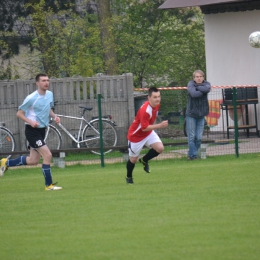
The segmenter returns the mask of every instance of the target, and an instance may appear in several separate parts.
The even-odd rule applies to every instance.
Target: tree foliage
[[[192,78],[193,71],[200,69],[205,71],[204,20],[199,8],[188,8],[168,10],[161,10],[157,8],[164,2],[160,0],[147,1],[131,0],[113,0],[114,26],[114,32],[117,45],[118,58],[121,71],[134,73],[134,81],[135,87],[166,86],[186,86],[188,81]],[[161,91],[163,101],[161,105],[161,110],[165,115],[171,111],[183,112],[187,102],[187,91]]]
[[[205,69],[204,35],[203,24],[203,17],[198,8],[175,9],[168,11],[158,9],[162,1],[113,0],[114,11],[118,16],[114,16],[115,34],[118,50],[118,57],[122,70],[133,72],[135,76],[135,85],[138,87],[143,87],[145,83],[149,85],[167,84],[180,85],[185,85],[195,69]]]
[[[112,0],[100,1],[86,0],[86,13],[76,13],[76,7],[67,0],[52,1],[48,0],[22,0],[24,10],[20,10],[21,6],[17,5],[20,21],[28,23],[24,16],[30,15],[30,40],[31,50],[38,50],[36,70],[45,70],[50,76],[61,77],[66,77],[75,75],[90,76],[99,72],[113,74],[130,72],[134,74],[134,87],[186,85],[192,76],[193,71],[197,69],[205,70],[204,31],[203,17],[199,8],[188,8],[168,10],[161,10],[157,8],[162,4],[163,0],[149,0],[145,1],[135,0]],[[2,53],[11,56],[16,53],[2,36]],[[184,93],[178,98],[178,106],[182,107],[185,102],[186,97]],[[9,35],[15,36],[10,22],[7,27]],[[0,17],[0,26],[3,36],[3,29]],[[10,77],[10,67],[8,73],[4,75]],[[88,6],[94,6],[94,9],[89,9]],[[175,98],[168,95],[167,98]],[[18,2],[12,0],[8,2]]]
[[[2,73],[2,77],[14,77],[14,67],[11,63],[11,58],[20,54],[20,45],[26,45],[33,46],[35,42],[34,32],[36,35],[40,50],[45,56],[49,56],[51,61],[53,58],[53,54],[48,47],[51,43],[48,30],[49,29],[45,19],[50,8],[54,14],[62,10],[68,10],[72,6],[70,0],[58,0],[54,1],[50,0],[22,0],[18,1],[12,0],[1,1],[0,10],[0,37],[1,43],[0,48],[0,52],[2,71],[8,70],[11,73]],[[55,63],[44,59],[43,62],[46,71],[51,71],[56,74]]]
[[[100,33],[103,49],[103,53],[106,70],[106,74],[112,75],[117,74],[118,74],[118,66],[116,50],[116,46],[114,40],[114,36],[112,30],[113,25],[112,24],[112,15],[110,9],[110,1],[108,0],[97,0],[97,7],[98,17],[100,29]]]
[[[33,19],[33,25],[36,31],[36,35],[34,47],[39,48],[41,55],[41,59],[44,69],[48,75],[56,77],[68,77],[74,75],[89,76],[93,75],[94,71],[100,69],[102,66],[102,52],[98,53],[101,48],[98,28],[96,20],[96,16],[88,15],[82,17],[76,14],[71,10],[61,11],[54,13],[53,9],[49,7],[48,12],[44,12],[45,16],[41,19],[42,5],[37,4],[33,6],[36,13],[32,15]]]
[[[74,75],[91,76],[98,71],[104,71],[102,55],[103,54],[101,44],[97,19],[97,14],[78,14],[75,10],[75,6],[68,1],[24,0],[23,3],[28,3],[23,6],[30,18],[24,17],[19,18],[20,22],[26,24],[28,28],[34,29],[29,32],[30,39],[29,43],[31,47],[30,49],[34,53],[28,53],[24,59],[24,63],[19,65],[27,70],[30,78],[37,72],[42,71],[46,72],[49,76],[58,77],[66,77]],[[1,45],[4,50],[1,61],[5,61],[8,54],[8,59],[19,53],[18,32],[2,32],[2,34],[13,34],[11,38],[16,46],[17,52],[12,51],[11,47],[5,39],[2,39],[3,44]],[[7,67],[9,73],[3,73],[2,78],[10,78],[14,76],[14,73],[11,73],[11,67]],[[11,25],[9,30],[12,31]]]

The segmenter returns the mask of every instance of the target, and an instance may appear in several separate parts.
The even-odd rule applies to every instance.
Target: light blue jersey
[[[23,111],[25,112],[25,116],[30,119],[39,123],[39,128],[43,128],[47,126],[48,126],[49,122],[50,110],[52,106],[53,108],[54,103],[53,98],[53,94],[52,92],[47,90],[45,95],[40,95],[37,90],[36,90],[25,98],[24,102],[22,104],[18,109]]]

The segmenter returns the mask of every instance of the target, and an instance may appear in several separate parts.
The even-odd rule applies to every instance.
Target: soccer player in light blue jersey
[[[53,183],[50,165],[52,157],[52,155],[48,147],[44,142],[45,134],[45,130],[49,123],[49,117],[52,117],[56,123],[60,123],[60,118],[56,116],[52,109],[50,109],[54,106],[53,93],[48,90],[49,86],[49,77],[45,74],[38,74],[36,77],[37,90],[32,93],[26,97],[22,104],[18,107],[17,117],[25,122],[25,132],[26,138],[29,142],[30,152],[29,156],[21,156],[15,159],[11,159],[3,158],[1,161],[0,176],[3,176],[5,171],[10,167],[16,166],[27,165],[37,165],[41,157],[43,158],[42,167],[42,172],[45,179],[45,190],[49,191],[52,190],[61,190],[62,188]]]

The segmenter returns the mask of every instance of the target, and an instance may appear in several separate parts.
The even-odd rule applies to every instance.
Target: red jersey
[[[145,132],[141,130],[148,128],[149,125],[153,125],[157,117],[160,105],[155,106],[157,107],[152,107],[149,103],[149,101],[146,101],[141,107],[137,113],[136,117],[135,118],[128,131],[127,139],[131,142],[138,142],[142,140],[149,135],[152,131],[153,130]]]

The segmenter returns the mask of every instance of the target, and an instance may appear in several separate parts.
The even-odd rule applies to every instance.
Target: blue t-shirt
[[[25,116],[30,119],[39,123],[39,128],[43,128],[47,126],[48,126],[49,122],[50,111],[54,104],[53,98],[53,94],[52,92],[47,90],[45,95],[40,95],[37,90],[32,93],[26,97],[22,104],[23,105],[20,105],[18,109],[23,111],[25,112]]]

